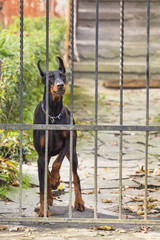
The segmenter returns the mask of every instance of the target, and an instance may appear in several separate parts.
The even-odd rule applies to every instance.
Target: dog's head
[[[50,93],[52,94],[53,98],[62,97],[60,96],[64,95],[66,86],[65,87],[66,80],[65,69],[63,61],[60,57],[57,57],[59,61],[59,65],[58,69],[59,70],[49,71],[48,75],[49,85]],[[42,78],[42,82],[45,86],[46,84],[46,74],[42,69],[40,66],[40,60],[38,63],[38,67],[40,74]]]

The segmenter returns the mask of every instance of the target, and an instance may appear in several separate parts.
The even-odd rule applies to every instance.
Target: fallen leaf
[[[63,198],[62,200],[59,196],[57,197],[53,197],[53,199],[58,201],[63,202]]]
[[[155,206],[155,210],[156,209],[160,210],[160,205],[156,205],[158,206]]]
[[[11,227],[9,230],[9,232],[17,232],[19,229],[19,227]]]
[[[114,146],[118,146],[118,142],[111,142],[111,145]]]
[[[145,170],[143,165],[140,165],[140,167],[136,172],[136,174],[141,173],[145,173]],[[147,170],[148,175],[149,174],[149,170]]]
[[[88,195],[93,194],[95,192],[93,191],[83,191],[83,194]]]
[[[129,198],[133,201],[139,202],[143,202],[144,201],[144,197],[135,196],[127,195],[125,196]]]
[[[94,190],[90,191],[83,191],[83,194],[87,195],[94,194]],[[100,189],[99,190],[98,188],[97,193],[100,193]]]
[[[148,202],[152,202],[150,203],[154,202],[157,202],[158,200],[151,197],[149,199],[148,197]]]
[[[153,176],[160,176],[160,168],[155,168],[153,174]]]
[[[95,225],[94,230],[101,230],[110,231],[114,229],[114,226],[108,226],[104,225],[106,226],[101,226]]]
[[[157,210],[151,209],[146,212],[149,214],[155,214],[160,212]]]
[[[112,203],[112,200],[110,199],[102,199],[102,203]]]
[[[140,208],[137,212],[138,215],[144,215],[144,211],[141,209]]]
[[[11,205],[13,203],[11,202],[5,202],[5,205]]]
[[[148,203],[147,208],[148,209],[153,209],[154,205],[149,204],[151,205],[149,205]],[[145,207],[143,204],[143,209]]]
[[[64,185],[60,184],[57,189],[60,190],[62,190],[66,187]]]
[[[139,206],[131,205],[126,205],[128,206],[124,206],[124,209],[132,212],[137,212],[139,210]]]
[[[6,160],[5,162],[8,166],[13,168],[16,169],[16,168],[10,161]]]
[[[18,187],[19,186],[19,182],[18,181],[14,181],[11,185],[11,186]]]
[[[106,168],[105,171],[113,170],[111,168]]]
[[[140,229],[144,231],[152,230],[151,229],[151,227],[147,226],[141,226]]]
[[[8,226],[2,225],[0,225],[0,231],[8,229]]]
[[[121,228],[119,228],[115,230],[117,231],[115,232],[121,233],[125,233],[127,231]]]
[[[110,193],[116,194],[119,194],[119,191],[114,191]]]

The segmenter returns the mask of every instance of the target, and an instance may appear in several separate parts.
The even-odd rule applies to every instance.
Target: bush
[[[15,18],[14,23],[10,25],[9,29],[3,29],[0,33],[0,59],[2,63],[1,75],[0,84],[0,123],[19,123],[20,115],[20,96],[20,54],[19,19]],[[43,62],[45,62],[46,56],[46,41],[45,26],[46,26],[44,17],[37,18],[24,18],[24,48],[23,71],[23,123],[32,123],[33,115],[34,110],[37,104],[42,97],[43,92],[43,88],[37,67],[37,63],[41,58],[42,62],[42,66],[45,71],[45,66]],[[60,56],[62,54],[60,51],[61,47],[61,43],[64,39],[66,27],[65,20],[58,18],[50,19],[49,26],[49,64],[51,70],[57,67],[57,63],[56,56]]]

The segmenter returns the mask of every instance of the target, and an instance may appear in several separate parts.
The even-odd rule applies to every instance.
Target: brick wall
[[[12,17],[15,16],[19,16],[20,14],[20,0],[5,0],[0,0],[0,2],[3,2],[4,1],[3,6],[1,11],[0,9],[0,22],[3,26],[7,26],[12,23]],[[46,1],[47,0],[24,0],[24,16],[29,17],[34,17],[43,16],[45,15]],[[64,5],[64,1],[62,0],[49,0],[50,2],[50,15],[51,17],[56,16],[64,16],[65,14]],[[63,7],[60,6],[62,5]]]

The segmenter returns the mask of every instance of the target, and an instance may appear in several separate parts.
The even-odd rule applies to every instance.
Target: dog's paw
[[[75,210],[78,211],[82,212],[85,211],[85,208],[83,200],[80,202],[75,202]]]
[[[51,184],[51,188],[54,190],[56,190],[60,184],[60,177],[59,175],[56,179],[56,177],[52,178],[50,182]]]
[[[53,198],[54,197],[50,198],[47,200],[48,206],[53,206]]]
[[[38,213],[39,218],[40,217],[44,217],[44,212],[41,208]],[[47,217],[53,216],[55,214],[53,212],[49,212],[49,210],[47,210]]]

